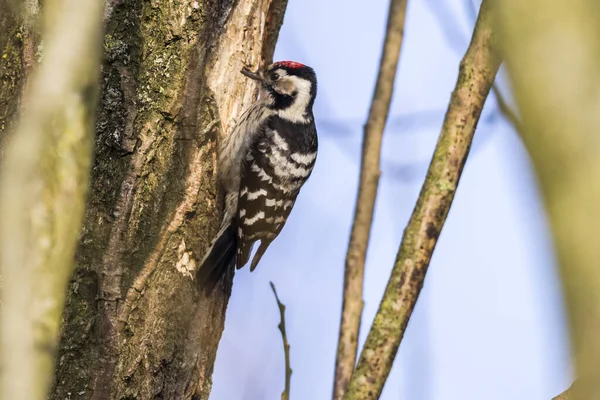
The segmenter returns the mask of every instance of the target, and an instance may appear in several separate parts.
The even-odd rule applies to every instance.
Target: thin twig
[[[285,306],[280,300],[276,291],[274,284],[270,282],[271,287],[277,302],[279,308],[281,321],[278,327],[281,333],[283,343],[285,359],[285,388],[281,396],[281,400],[289,400],[290,396],[290,385],[292,372],[290,360],[290,346],[287,337],[286,329],[285,324]]]
[[[403,37],[407,0],[391,0],[388,18],[386,35],[375,88],[367,121],[364,127],[364,135],[360,179],[353,225],[349,242],[345,265],[344,293],[336,361],[333,396],[335,400],[340,400],[347,386],[356,361],[359,332],[363,307],[362,295],[366,255],[368,247],[380,172],[380,157],[382,138],[388,115]]]
[[[514,110],[509,106],[500,90],[499,89],[497,84],[493,84],[492,90],[496,98],[499,110],[504,116],[513,126],[518,133],[522,132],[522,124],[520,118]]]
[[[493,83],[500,64],[500,58],[496,55],[489,0],[484,0],[478,18],[470,45],[461,63],[457,84],[453,93],[438,142],[424,183],[416,205],[403,237],[387,288],[343,400],[379,399],[421,288],[438,238],[453,200],[484,103]]]

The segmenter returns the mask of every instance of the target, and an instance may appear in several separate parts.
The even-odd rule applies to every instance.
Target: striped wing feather
[[[253,270],[272,241],[278,236],[286,222],[301,188],[310,175],[316,158],[316,142],[300,144],[293,141],[293,134],[298,135],[298,130],[275,119],[263,133],[257,137],[246,158],[246,164],[243,168],[238,201],[237,236],[238,249],[236,268],[242,268],[248,261],[254,243],[260,239],[261,243],[249,269]],[[316,136],[313,126],[309,126],[307,133]]]

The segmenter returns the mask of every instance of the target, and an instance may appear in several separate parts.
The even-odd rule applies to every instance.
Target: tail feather
[[[237,249],[237,239],[235,225],[236,224],[232,223],[220,230],[215,241],[209,249],[196,273],[196,278],[199,288],[208,294],[212,293],[214,288],[221,278],[234,263]]]
[[[253,272],[259,262],[266,251],[271,242],[271,240],[263,239],[256,253],[253,258],[250,268],[250,271]]]

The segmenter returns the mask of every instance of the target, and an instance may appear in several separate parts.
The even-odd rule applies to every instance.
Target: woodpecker
[[[267,249],[280,233],[293,207],[300,190],[311,174],[317,157],[318,145],[317,133],[312,109],[317,93],[317,80],[314,70],[310,67],[294,61],[280,61],[270,65],[263,71],[254,72],[244,67],[240,73],[259,83],[259,99],[243,113],[231,132],[218,147],[218,180],[225,194],[225,212],[220,228],[201,262],[196,276],[199,286],[210,293],[227,269],[234,264],[238,270],[248,263],[254,243],[260,240],[260,245],[251,262],[250,271],[254,270]]]

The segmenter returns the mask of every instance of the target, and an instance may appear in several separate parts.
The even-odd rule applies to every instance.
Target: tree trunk
[[[213,366],[223,327],[233,274],[227,275],[209,299],[198,293],[192,274],[219,223],[221,198],[215,186],[216,142],[257,94],[255,84],[238,73],[244,64],[253,65],[271,61],[287,0],[107,0],[100,103],[96,123],[95,154],[90,193],[76,261],[78,267],[69,286],[52,399],[208,399]],[[5,12],[6,2],[0,6],[2,64],[0,86],[0,136],[13,117],[23,81],[28,47],[23,34],[25,19]]]

